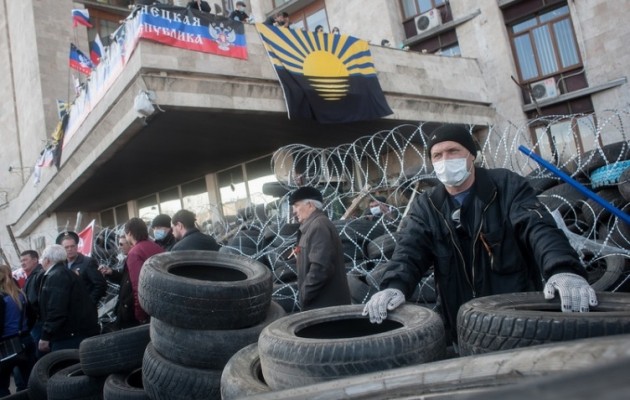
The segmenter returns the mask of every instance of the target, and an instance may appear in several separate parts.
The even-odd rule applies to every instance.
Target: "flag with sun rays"
[[[322,123],[340,123],[376,119],[392,114],[379,83],[369,47],[368,42],[349,36],[310,32],[257,24],[257,28],[282,86],[290,119],[297,118],[314,119]]]

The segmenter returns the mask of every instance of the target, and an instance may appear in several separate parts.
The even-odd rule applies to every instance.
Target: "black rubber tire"
[[[146,394],[153,400],[203,400],[220,399],[220,380],[222,370],[209,370],[193,368],[173,363],[158,354],[150,343],[146,349],[143,362],[142,371],[143,384]]]
[[[630,202],[630,168],[627,168],[621,175],[617,187],[622,197],[626,202]]]
[[[16,392],[7,396],[2,397],[2,400],[30,400],[29,393],[28,389],[26,389],[18,392]]]
[[[236,353],[228,362],[223,370],[221,378],[221,396],[222,400],[235,400],[257,394],[270,392],[271,390],[264,380],[261,368],[257,342],[245,347]]]
[[[272,302],[264,320],[258,324],[250,327],[233,330],[198,330],[178,328],[156,318],[151,319],[151,341],[154,348],[158,353],[172,362],[190,367],[206,369],[223,369],[228,360],[239,350],[252,343],[256,343],[263,328],[279,318],[286,315],[285,311],[277,302]]]
[[[542,292],[527,292],[489,296],[471,300],[460,307],[457,317],[457,323],[459,354],[463,356],[537,345],[546,343],[620,334],[630,332],[630,294],[598,292],[599,304],[588,313],[564,313],[560,311],[560,302],[557,298],[551,301],[544,300]]]
[[[564,213],[571,209],[575,209],[579,205],[586,199],[586,196],[584,195],[567,183],[563,183],[546,190],[539,195],[538,196],[539,201],[545,205],[551,211],[558,209],[560,213]]]
[[[581,206],[582,213],[581,217],[586,223],[588,227],[592,227],[596,224],[608,222],[611,212],[606,209],[594,200],[589,198]],[[611,187],[596,192],[597,195],[614,206],[617,207],[623,206],[626,202],[621,196],[621,195],[616,187]]]
[[[81,364],[74,364],[59,371],[50,377],[47,387],[47,398],[50,400],[66,400],[70,399],[93,400],[98,400],[102,399],[103,389],[105,377],[92,377],[85,375],[81,368]]]
[[[66,350],[60,350],[46,354],[36,362],[31,372],[28,383],[29,397],[33,400],[43,400],[47,399],[47,388],[48,382],[51,376],[65,368],[79,363],[79,349],[68,349]]]
[[[375,238],[367,243],[366,252],[368,259],[380,259],[389,260],[393,254],[396,244],[395,237],[391,234],[385,234]]]
[[[607,225],[610,233],[610,243],[615,246],[628,250],[630,250],[630,225],[625,223],[615,216],[610,219]],[[630,211],[630,204],[625,204],[620,210],[629,215]]]
[[[79,350],[81,366],[84,373],[89,376],[106,376],[110,374],[130,371],[141,367],[145,348],[150,341],[149,324],[136,327],[125,329],[91,337],[86,339],[81,342]]]
[[[174,253],[168,252],[159,254],[152,257],[145,262],[140,274],[139,293],[140,304],[147,313],[172,325],[193,329],[237,329],[255,325],[264,320],[271,300],[272,278],[270,270],[261,263],[246,257],[235,255],[227,255],[211,251],[183,251]]]
[[[149,396],[145,392],[142,381],[142,368],[138,368],[129,373],[119,373],[108,376],[105,382],[103,390],[103,400],[150,400]]]
[[[541,177],[537,178],[533,177],[526,178],[530,185],[534,190],[537,195],[553,187],[558,185],[563,182],[559,178],[547,177]]]
[[[630,147],[628,142],[621,141],[602,146],[601,148],[597,148],[589,151],[580,156],[580,161],[581,167],[579,171],[584,174],[588,175],[597,168],[620,161],[627,160],[630,156]]]
[[[262,240],[260,232],[257,230],[244,230],[236,233],[236,235],[230,239],[225,247],[235,249],[237,254],[241,254],[246,256],[250,256],[254,255],[258,252],[258,248],[259,240]]]
[[[359,219],[347,220],[341,220],[333,221],[333,223],[336,227],[342,241],[347,241],[358,244],[359,246],[363,247],[365,243],[385,234],[385,229],[383,225],[363,218],[357,218]]]
[[[496,400],[512,399],[516,397],[515,384],[545,376],[557,375],[571,371],[589,371],[603,364],[623,360],[628,362],[630,355],[630,348],[626,345],[630,340],[630,335],[617,335],[613,336],[563,342],[474,356],[452,358],[441,361],[339,379],[303,387],[248,396],[249,400],[287,400],[310,399],[326,400],[351,399],[418,399],[435,400],[470,399],[472,394],[503,387],[512,390]],[[570,396],[542,397],[547,393],[532,393],[527,399],[545,400],[576,399],[608,399],[604,394],[591,391],[587,398]],[[599,373],[592,378],[600,382],[607,382],[605,375]],[[627,391],[621,396],[614,397],[608,400],[627,399]],[[627,379],[627,367],[618,370]],[[584,384],[591,384],[589,376],[584,376]],[[474,398],[481,400],[489,397]]]
[[[372,295],[378,291],[378,289],[374,283],[369,284],[365,276],[347,274],[347,278],[348,284],[353,305],[354,304],[364,304],[370,299]]]
[[[282,306],[286,313],[291,313],[300,311],[299,301],[298,294],[298,287],[296,282],[290,282],[292,283],[274,284],[273,286],[272,299],[276,302]]]
[[[405,304],[388,313],[388,318],[381,324],[372,324],[367,317],[362,316],[363,305],[335,306],[298,313],[282,318],[269,325],[262,331],[258,343],[263,377],[271,389],[276,390],[302,386],[348,376],[438,360],[445,356],[446,351],[443,322],[437,314],[425,308],[409,304]]]
[[[594,254],[586,249],[581,250],[582,257],[582,261],[587,273],[586,279],[594,290],[599,291],[604,291],[610,289],[619,279],[623,274],[626,268],[627,260],[627,256],[621,253],[608,255]],[[605,242],[606,237],[608,237],[609,228],[603,224],[598,231],[600,238],[596,242],[614,246],[611,240]]]

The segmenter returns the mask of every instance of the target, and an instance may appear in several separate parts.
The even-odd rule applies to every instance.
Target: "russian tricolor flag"
[[[99,64],[104,52],[104,48],[99,35],[98,32],[95,37],[95,39],[91,44],[90,54],[90,58],[94,66],[98,65]]]
[[[93,26],[90,21],[89,11],[86,9],[72,9],[73,27],[77,27],[77,25],[82,25],[87,27],[92,28]]]

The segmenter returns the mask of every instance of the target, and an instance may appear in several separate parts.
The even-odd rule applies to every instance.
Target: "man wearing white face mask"
[[[170,251],[176,242],[176,240],[172,232],[171,223],[171,216],[164,214],[159,214],[152,220],[151,224],[151,228],[153,232],[153,236],[156,243],[166,251]]]
[[[585,272],[579,261],[577,254],[524,178],[506,169],[487,169],[474,166],[476,148],[471,135],[464,127],[444,124],[430,135],[427,148],[436,174],[442,184],[416,198],[412,204],[392,257],[380,285],[381,290],[372,296],[362,312],[374,323],[380,323],[387,317],[387,312],[404,303],[406,295],[410,295],[426,271],[433,265],[446,330],[455,338],[456,316],[461,304],[476,297],[507,293],[544,290],[545,299],[551,299],[559,292],[562,311],[588,311],[590,306],[598,305],[595,293],[584,278]],[[541,276],[547,281],[544,288]]]

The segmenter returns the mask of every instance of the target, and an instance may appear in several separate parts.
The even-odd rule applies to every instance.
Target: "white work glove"
[[[398,289],[389,288],[380,291],[374,294],[366,304],[361,315],[369,315],[370,322],[379,324],[386,319],[388,310],[393,310],[405,302],[405,295]]]
[[[550,277],[543,290],[545,299],[554,299],[556,289],[560,294],[562,312],[589,312],[589,306],[597,306],[598,303],[595,291],[593,289],[583,277],[572,273],[559,273]]]

